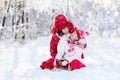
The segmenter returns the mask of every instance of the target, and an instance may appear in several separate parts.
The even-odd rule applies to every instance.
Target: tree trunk
[[[4,28],[5,24],[6,16],[3,17],[2,25]]]
[[[12,0],[9,0],[8,6],[5,14],[9,12],[10,6]],[[5,26],[6,16],[3,17],[2,25],[4,27]],[[4,5],[7,6],[7,5]],[[5,3],[6,4],[6,3]]]
[[[22,33],[23,34],[22,38],[24,41],[25,37],[25,30],[24,32],[25,25],[23,25]],[[22,24],[24,24],[24,20],[25,22],[24,17],[24,10],[22,13]]]
[[[19,25],[20,19],[20,15],[16,23],[16,25]],[[15,30],[15,34],[14,38],[16,41],[17,37],[17,32]],[[16,30],[18,30],[18,27],[16,27]]]

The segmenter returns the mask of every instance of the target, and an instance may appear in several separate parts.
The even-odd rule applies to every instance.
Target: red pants
[[[76,59],[74,59],[70,64],[71,70],[80,69],[81,68],[86,67],[83,63]]]
[[[54,67],[53,62],[54,64],[54,58],[51,58],[46,61],[42,62],[42,65],[39,66],[43,69],[53,69]],[[71,70],[79,69],[85,67],[86,67],[83,63],[76,59],[74,59],[70,64]],[[67,66],[62,66],[67,69],[68,64]]]
[[[43,69],[53,69],[54,67],[53,62],[54,64],[54,58],[51,58],[46,61],[44,61],[43,60],[42,65],[39,66]]]

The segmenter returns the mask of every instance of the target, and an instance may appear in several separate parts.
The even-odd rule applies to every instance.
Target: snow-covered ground
[[[60,71],[42,70],[39,67],[43,60],[48,60],[46,59],[50,58],[49,51],[49,43],[51,36],[47,37],[41,37],[36,40],[32,41],[28,41],[25,45],[22,45],[16,42],[10,41],[5,41],[0,42],[0,80],[120,80],[120,39],[104,38],[89,38],[88,41],[88,46],[86,50],[85,51],[85,62],[87,67],[79,70],[71,71],[66,71],[64,70]]]

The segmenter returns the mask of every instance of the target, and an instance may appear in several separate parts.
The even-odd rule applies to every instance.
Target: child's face
[[[62,29],[62,31],[64,34],[68,34],[69,32],[69,28],[68,27],[64,27],[66,28]]]
[[[75,32],[73,32],[70,36],[72,41],[78,41],[77,33]]]

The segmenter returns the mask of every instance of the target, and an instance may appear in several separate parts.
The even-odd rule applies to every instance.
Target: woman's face
[[[62,29],[62,31],[64,34],[68,34],[69,32],[69,28],[68,27],[64,27],[66,28]]]

